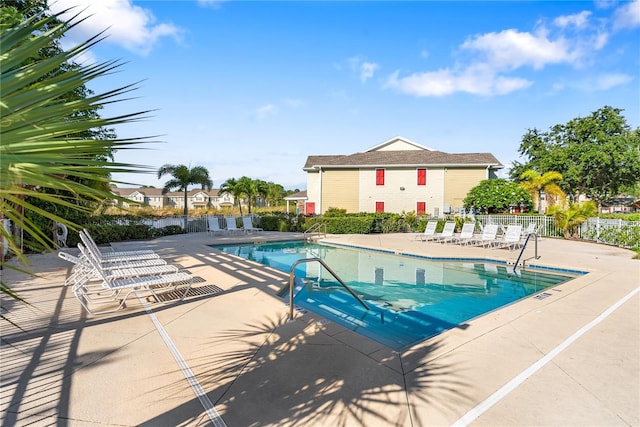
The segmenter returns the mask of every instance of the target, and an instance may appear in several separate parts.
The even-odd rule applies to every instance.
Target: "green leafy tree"
[[[566,196],[558,184],[558,182],[562,181],[562,175],[557,172],[547,172],[541,175],[537,171],[529,170],[520,175],[521,180],[520,185],[531,194],[536,203],[538,212],[541,212],[541,196],[543,192],[548,196],[557,196],[564,200]],[[554,200],[547,197],[547,200],[552,201]]]
[[[465,209],[473,209],[477,212],[488,213],[506,213],[510,211],[510,208],[515,207],[530,210],[533,205],[530,194],[523,188],[515,182],[504,179],[488,179],[482,181],[476,186],[471,189],[464,201],[464,205]]]
[[[222,183],[220,187],[220,194],[231,194],[234,198],[234,205],[238,206],[240,211],[240,215],[243,215],[242,206],[242,199],[247,196],[244,191],[243,186],[239,184],[238,179],[230,178]]]
[[[549,214],[553,216],[556,225],[563,230],[564,237],[567,239],[575,239],[579,238],[579,231],[580,225],[590,217],[597,215],[597,207],[594,201],[587,201],[582,203],[570,202],[568,207],[557,205],[550,207]]]
[[[30,212],[77,230],[80,226],[52,210],[42,209],[33,200],[45,201],[56,206],[88,212],[93,207],[75,203],[78,197],[99,202],[116,198],[109,190],[112,172],[145,172],[145,167],[110,161],[103,155],[117,149],[133,148],[145,140],[141,138],[114,139],[101,137],[90,130],[131,122],[142,118],[145,112],[121,115],[105,119],[95,115],[76,115],[77,110],[94,111],[103,104],[125,100],[121,96],[133,90],[135,86],[126,86],[88,97],[70,100],[67,95],[97,78],[112,72],[119,67],[119,62],[110,62],[78,66],[71,69],[61,69],[61,64],[69,63],[101,40],[97,36],[69,50],[61,50],[53,56],[42,56],[41,51],[50,45],[51,39],[60,39],[73,26],[73,22],[60,22],[57,15],[50,16],[34,15],[27,19],[18,19],[16,14],[3,7],[0,25],[0,92],[3,98],[0,107],[0,212],[45,248],[54,247],[51,230],[44,230],[28,218]],[[8,242],[10,252],[14,254],[26,265],[26,260],[14,238],[4,227],[0,227],[0,235]],[[16,297],[5,283],[0,282],[3,294]],[[4,16],[15,17],[4,21]],[[96,182],[102,185],[89,185]]]
[[[547,132],[542,132],[536,129],[529,130],[523,137],[519,151],[525,159],[524,163],[514,162],[510,174],[511,178],[517,180],[524,171],[531,169],[541,174],[554,171],[562,174],[563,179],[559,184],[563,191],[576,199],[578,195],[585,194],[600,203],[603,199],[618,194],[620,190],[629,187],[634,188],[640,180],[640,128],[632,130],[621,114],[623,110],[605,106],[586,117],[572,119],[568,123],[555,125]]]
[[[173,178],[165,183],[162,190],[162,195],[176,189],[184,192],[184,207],[183,211],[184,219],[184,228],[187,229],[188,217],[188,187],[192,185],[201,185],[202,189],[212,190],[213,183],[209,176],[209,171],[205,168],[200,166],[196,166],[192,168],[184,165],[177,165],[165,164],[158,169],[158,178],[170,174]]]
[[[269,181],[266,185],[265,199],[269,207],[270,206],[276,206],[283,200],[285,192],[283,186]]]

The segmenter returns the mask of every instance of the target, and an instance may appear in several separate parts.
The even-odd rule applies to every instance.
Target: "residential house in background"
[[[490,153],[467,153],[453,154],[435,150],[398,136],[358,153],[347,155],[309,155],[303,169],[307,174],[307,199],[305,203],[305,214],[322,214],[330,208],[346,209],[348,213],[363,212],[390,212],[397,213],[413,211],[420,215],[438,216],[444,213],[453,213],[463,207],[463,201],[470,189],[485,179],[497,178],[496,172],[504,166]]]
[[[133,201],[150,207],[156,209],[169,208],[184,209],[184,192],[169,192],[163,195],[162,189],[145,187],[139,188],[113,188],[112,192]],[[187,202],[189,209],[219,209],[234,206],[234,199],[233,195],[227,193],[221,194],[219,189],[213,189],[209,191],[200,189],[193,189],[188,192]],[[120,204],[124,207],[132,206],[126,202]]]

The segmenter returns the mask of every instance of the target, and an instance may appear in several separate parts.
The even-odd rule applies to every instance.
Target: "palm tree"
[[[564,200],[566,196],[557,183],[563,179],[562,174],[554,171],[546,172],[541,175],[536,171],[532,170],[527,170],[520,175],[521,180],[520,185],[531,194],[532,198],[536,201],[538,211],[540,214],[541,206],[541,196],[543,192],[548,196],[557,196]],[[549,199],[551,204],[553,204],[553,199]]]
[[[234,206],[236,203],[239,207],[241,217],[243,215],[242,208],[242,198],[247,197],[243,187],[237,180],[233,178],[229,178],[228,180],[221,184],[220,189],[220,194],[231,194],[234,198]]]
[[[554,218],[556,225],[563,230],[564,237],[567,239],[572,239],[579,238],[578,232],[580,225],[590,217],[597,215],[597,205],[592,201],[587,201],[582,203],[570,202],[568,208],[558,205],[550,207],[549,212]]]
[[[195,184],[200,184],[203,189],[211,190],[213,183],[209,176],[208,170],[204,167],[198,166],[191,168],[184,165],[177,165],[165,164],[158,169],[158,179],[167,174],[173,175],[173,178],[166,182],[162,190],[162,195],[175,189],[177,189],[184,192],[184,229],[187,230],[188,216],[188,186]]]
[[[57,15],[8,20],[2,9],[3,20],[0,24],[0,56],[1,60],[0,91],[2,98],[0,105],[0,217],[6,218],[46,249],[55,245],[50,228],[43,229],[30,219],[26,213],[35,213],[48,220],[61,223],[72,229],[81,228],[77,224],[56,214],[54,209],[42,209],[33,201],[44,201],[56,206],[91,212],[91,204],[76,204],[76,197],[98,202],[114,199],[121,199],[108,190],[112,172],[144,172],[146,167],[113,162],[104,154],[119,149],[126,149],[143,142],[143,138],[112,139],[89,133],[95,129],[140,120],[146,112],[133,113],[110,118],[102,118],[96,115],[77,116],[77,111],[95,111],[106,103],[122,101],[121,95],[135,89],[133,85],[126,86],[100,94],[70,100],[65,96],[97,78],[111,73],[121,65],[115,61],[64,68],[60,65],[72,63],[102,39],[95,37],[69,50],[60,50],[48,56],[40,54],[53,40],[61,38],[74,24],[73,19],[62,23]],[[0,225],[0,236],[8,242],[10,251],[26,266],[27,261],[15,239],[7,229]],[[18,298],[5,283],[0,281],[0,291],[12,298]],[[0,267],[6,266],[2,258]]]

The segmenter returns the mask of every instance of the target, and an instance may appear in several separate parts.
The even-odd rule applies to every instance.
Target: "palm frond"
[[[48,210],[40,208],[28,201],[32,198],[79,210],[91,209],[76,200],[92,200],[98,202],[114,199],[124,199],[114,195],[107,189],[113,172],[146,173],[153,170],[147,166],[109,161],[109,155],[116,150],[132,149],[143,143],[153,142],[150,137],[113,139],[93,139],[86,137],[95,130],[145,119],[150,111],[144,111],[104,118],[96,114],[84,115],[77,113],[84,111],[98,111],[104,105],[127,100],[123,96],[137,89],[137,84],[127,85],[98,94],[90,94],[85,97],[68,95],[83,88],[95,79],[113,73],[122,65],[118,60],[79,66],[72,61],[102,40],[103,36],[99,34],[68,50],[60,50],[50,56],[42,56],[40,52],[80,22],[77,15],[66,21],[60,21],[60,16],[69,10],[49,16],[28,18],[13,26],[0,25],[0,140],[0,206],[2,214],[46,249],[53,247],[50,230],[41,230],[25,213],[30,211],[50,220],[63,223],[72,228],[80,227]],[[10,251],[18,256],[20,261],[27,264],[10,232],[0,226],[0,235],[9,242]],[[0,293],[14,299],[21,300],[6,283],[0,282]],[[98,182],[106,185],[89,185],[88,182]]]

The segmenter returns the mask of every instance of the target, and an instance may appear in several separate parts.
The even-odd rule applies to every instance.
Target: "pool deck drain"
[[[609,308],[635,290],[640,282],[640,263],[630,251],[589,243],[549,239],[539,241],[540,265],[590,273],[545,292],[552,297],[527,299],[446,332],[398,354],[310,313],[287,322],[288,310],[274,294],[288,281],[288,275],[233,257],[220,257],[206,245],[237,239],[259,240],[256,235],[221,238],[194,233],[149,241],[113,244],[116,249],[149,248],[204,279],[184,301],[176,304],[148,303],[156,318],[176,348],[224,424],[231,426],[397,426],[462,425],[640,425],[640,299],[637,293],[609,312]],[[5,269],[2,278],[32,304],[28,306],[3,299],[4,315],[23,328],[2,324],[0,398],[3,425],[195,425],[212,425],[211,417],[142,306],[132,299],[124,311],[97,317],[87,316],[63,283],[70,267],[53,254],[28,256],[34,268],[43,274],[35,278]],[[513,259],[510,251],[413,242],[408,234],[327,236],[336,243],[432,257]],[[546,363],[481,412],[464,417],[540,360]],[[303,238],[289,233],[259,233],[264,240]]]

